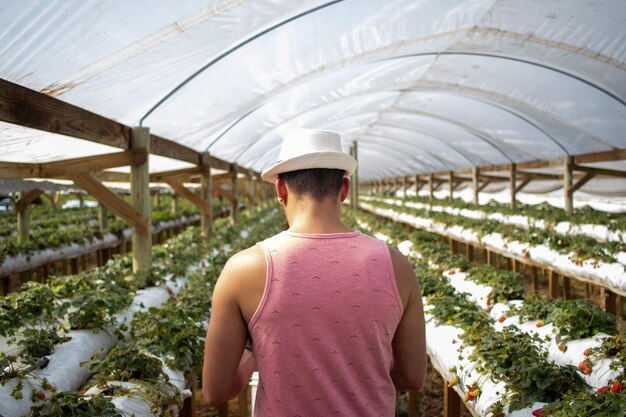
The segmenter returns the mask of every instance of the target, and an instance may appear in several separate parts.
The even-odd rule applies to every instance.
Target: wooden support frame
[[[152,261],[151,206],[149,182],[149,163],[147,159],[143,163],[135,165],[131,165],[131,198],[134,208],[146,219],[147,223],[146,228],[133,227],[132,241],[133,243],[133,272],[146,272],[150,270]],[[148,152],[150,148],[150,133],[148,128],[140,127],[134,127],[131,132],[131,149],[142,149]]]
[[[238,168],[236,164],[231,164],[230,168],[231,182],[231,190],[233,199],[231,202],[231,217],[233,224],[237,224],[239,217],[239,205],[237,192],[238,172]]]
[[[210,239],[213,235],[213,208],[212,204],[213,190],[213,183],[210,171],[212,159],[209,154],[204,154],[202,164],[203,169],[201,183],[201,194],[200,198],[204,201],[205,208],[202,212],[201,221],[201,235],[206,240]]]
[[[187,199],[199,209],[204,215],[208,216],[212,215],[212,207],[199,195],[184,186],[184,184],[178,180],[171,179],[166,182],[177,194]]]
[[[143,231],[147,232],[149,223],[147,218],[139,211],[134,207],[129,204],[116,194],[108,189],[92,176],[89,174],[78,174],[70,177],[76,185],[80,187],[96,198],[99,202],[117,215],[121,217],[133,227]]]

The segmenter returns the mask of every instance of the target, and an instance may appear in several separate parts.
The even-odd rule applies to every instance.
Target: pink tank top
[[[395,388],[390,376],[392,357],[392,340],[403,311],[397,288],[389,251],[385,243],[358,232],[319,235],[299,234],[286,231],[259,243],[265,253],[267,261],[266,287],[262,300],[248,326],[253,342],[252,350],[258,365],[259,380],[254,417],[331,417],[335,416],[388,417],[395,415]]]

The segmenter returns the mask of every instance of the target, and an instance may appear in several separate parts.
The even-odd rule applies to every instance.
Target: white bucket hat
[[[277,164],[262,172],[262,178],[271,183],[275,183],[278,174],[292,171],[317,168],[336,169],[343,169],[346,177],[352,175],[356,169],[357,163],[353,157],[342,151],[340,136],[337,132],[308,129],[295,129],[290,131],[284,136]]]

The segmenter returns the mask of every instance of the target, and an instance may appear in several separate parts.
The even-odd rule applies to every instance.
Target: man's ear
[[[276,190],[276,194],[279,199],[282,198],[286,205],[288,192],[287,188],[286,183],[283,178],[277,177],[275,185]]]
[[[349,179],[350,178],[344,177],[342,181],[341,187],[340,190],[340,201],[343,202],[347,197],[349,193],[351,184]]]

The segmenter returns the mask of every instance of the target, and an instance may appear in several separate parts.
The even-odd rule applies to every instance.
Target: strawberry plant
[[[121,413],[117,411],[112,402],[104,396],[85,397],[75,392],[59,392],[50,397],[42,404],[31,407],[29,412],[25,417],[56,417],[79,416],[118,417],[124,417]]]

